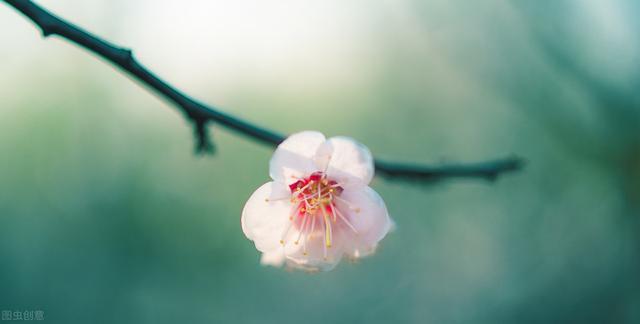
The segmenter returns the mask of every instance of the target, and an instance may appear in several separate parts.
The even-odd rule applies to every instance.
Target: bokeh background
[[[640,2],[630,0],[503,1],[425,0],[354,1],[238,0],[129,1],[121,0],[43,0],[38,3],[113,42],[132,47],[143,64],[188,93],[227,112],[284,133],[314,128],[330,135],[349,135],[367,144],[378,158],[427,163],[479,161],[516,154],[527,158],[527,169],[490,183],[479,180],[460,180],[424,185],[376,179],[372,185],[384,197],[398,229],[386,238],[378,254],[356,264],[344,263],[332,272],[313,275],[259,266],[259,254],[240,230],[240,211],[252,191],[266,181],[271,148],[214,126],[212,130],[218,153],[212,157],[194,156],[193,130],[179,112],[101,60],[56,37],[43,40],[33,25],[4,3],[0,8],[0,310],[42,310],[51,323],[586,323],[640,323],[640,19]]]

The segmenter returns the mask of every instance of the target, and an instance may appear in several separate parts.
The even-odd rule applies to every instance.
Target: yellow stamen
[[[331,247],[331,238],[332,234],[330,221],[325,206],[321,206],[322,211],[323,213],[325,224],[325,241],[326,247]]]

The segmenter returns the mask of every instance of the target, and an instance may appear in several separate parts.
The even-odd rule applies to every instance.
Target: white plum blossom
[[[368,186],[374,174],[374,165],[371,153],[365,146],[348,137],[334,137],[327,139],[323,134],[313,131],[304,131],[290,136],[278,146],[270,162],[270,176],[273,180],[263,185],[252,194],[244,207],[241,218],[242,230],[262,254],[261,263],[278,267],[285,263],[290,267],[313,271],[327,271],[333,269],[344,256],[356,259],[372,254],[375,250],[379,241],[392,229],[393,223],[380,196]]]

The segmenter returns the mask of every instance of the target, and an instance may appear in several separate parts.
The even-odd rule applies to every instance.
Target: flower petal
[[[276,250],[262,253],[261,260],[260,259],[261,264],[266,265],[274,266],[275,267],[279,267],[283,265],[285,260],[285,258],[284,253],[282,249],[276,249]]]
[[[292,209],[292,205],[289,199],[290,192],[287,186],[279,182],[268,182],[256,190],[251,196],[245,205],[242,213],[241,222],[244,234],[251,240],[253,240],[258,250],[264,252],[269,252],[281,248],[280,240],[289,222],[289,216]]]
[[[270,177],[274,180],[289,184],[293,182],[294,178],[300,178],[318,170],[313,160],[318,147],[326,140],[324,134],[314,131],[304,131],[291,135],[277,147],[270,162]]]
[[[314,159],[318,167],[322,170],[326,170],[327,175],[331,178],[337,181],[344,187],[352,185],[366,185],[372,180],[374,173],[374,164],[372,155],[367,147],[351,138],[339,136],[330,138],[319,146]]]
[[[393,222],[389,216],[383,200],[374,190],[369,187],[365,187],[361,190],[345,189],[338,200],[338,207],[341,212],[357,231],[357,235],[354,235],[351,240],[345,240],[345,253],[356,258],[365,256],[374,252],[378,242],[383,239],[386,235],[393,227]]]
[[[302,249],[295,251],[289,251],[286,253],[287,263],[288,267],[309,271],[328,271],[333,269],[341,261],[344,251],[345,241],[342,234],[337,231],[333,233],[332,243],[332,247],[326,247],[326,259],[325,256],[325,243],[321,234],[317,231],[312,239],[307,242],[306,255]]]

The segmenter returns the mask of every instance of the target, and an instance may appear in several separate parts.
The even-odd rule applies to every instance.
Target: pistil
[[[291,196],[288,197],[291,201],[293,205],[289,225],[283,234],[280,242],[283,246],[286,245],[286,239],[292,227],[297,227],[299,232],[294,244],[298,245],[302,239],[302,247],[303,255],[307,255],[307,242],[312,239],[315,231],[316,223],[321,223],[323,252],[325,260],[328,255],[327,249],[332,247],[333,243],[334,227],[339,225],[339,222],[343,222],[347,228],[348,226],[356,235],[358,232],[339,209],[335,202],[344,203],[348,208],[359,211],[358,209],[344,199],[339,197],[344,190],[336,181],[329,179],[325,172],[314,172],[308,177],[299,179],[290,185]],[[266,201],[273,201],[287,198],[278,198],[276,199],[266,199]]]

